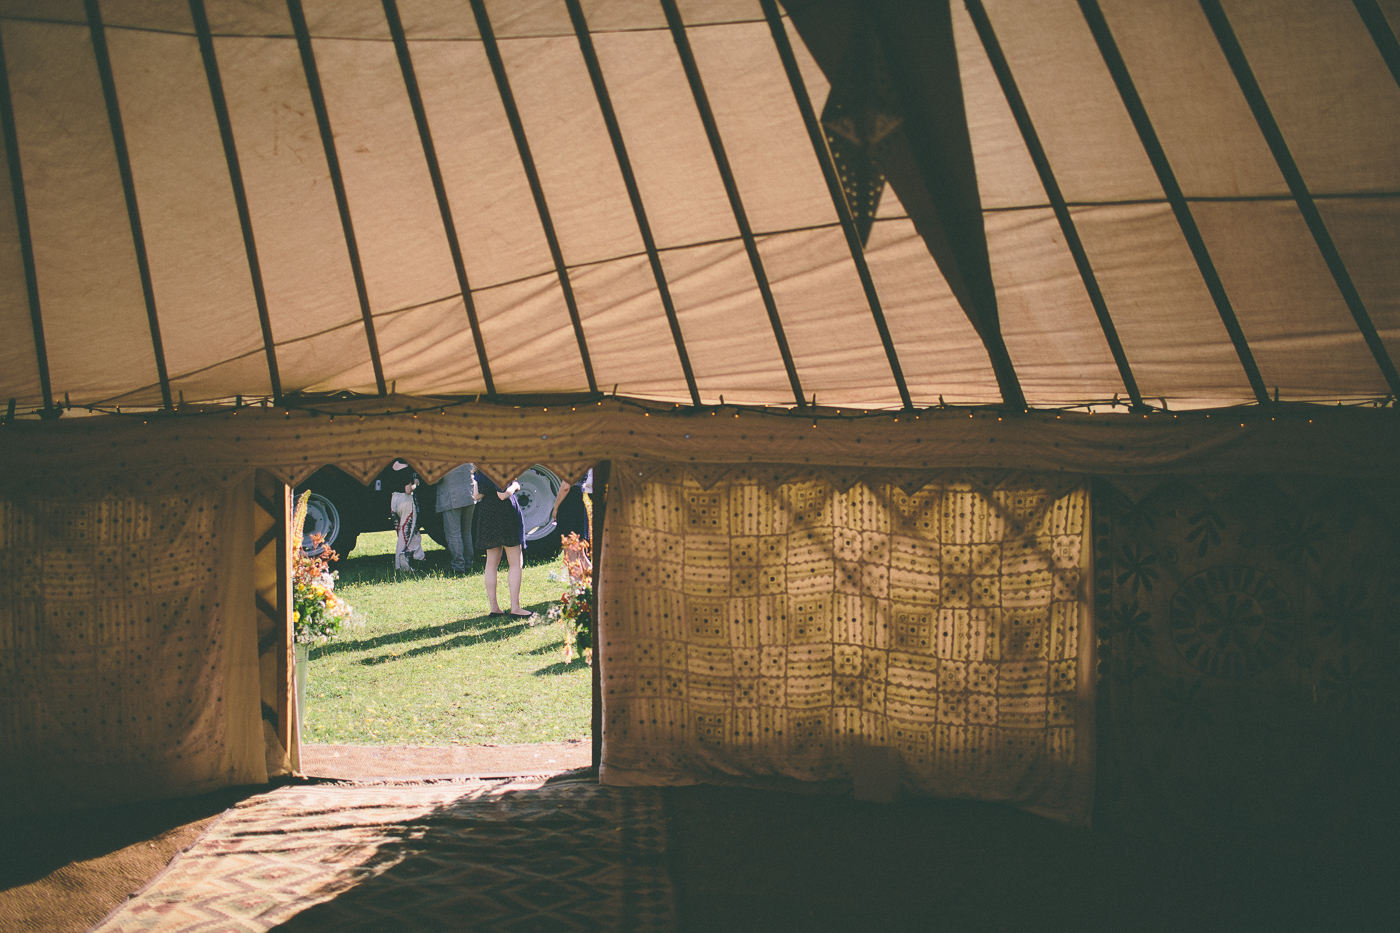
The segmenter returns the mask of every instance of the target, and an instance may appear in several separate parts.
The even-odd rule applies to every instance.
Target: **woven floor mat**
[[[583,930],[660,931],[675,928],[674,896],[665,861],[665,826],[660,794],[653,788],[607,787],[582,782],[547,785],[516,780],[360,787],[337,785],[286,787],[239,803],[147,887],[94,928],[93,933],[261,933],[268,930],[306,931]]]

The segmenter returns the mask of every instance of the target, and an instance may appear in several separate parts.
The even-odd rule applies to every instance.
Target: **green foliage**
[[[302,741],[310,743],[431,745],[546,742],[588,737],[591,712],[591,675],[584,661],[558,662],[564,636],[559,625],[532,625],[512,617],[488,617],[479,555],[475,572],[465,578],[450,574],[448,554],[425,537],[428,573],[409,577],[393,570],[394,531],[361,534],[356,550],[340,564],[338,593],[354,603],[364,627],[311,650]],[[529,562],[527,549],[521,604],[543,614],[559,593],[549,574],[561,570],[561,561]],[[502,599],[506,599],[506,569],[503,561],[497,580]]]

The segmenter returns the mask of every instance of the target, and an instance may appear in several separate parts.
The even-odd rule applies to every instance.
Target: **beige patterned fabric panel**
[[[619,463],[610,486],[600,589],[605,726],[603,768],[606,783],[670,783],[717,777],[849,780],[853,757],[868,760],[868,749],[886,748],[905,792],[1004,800],[1080,822],[1087,818],[1093,771],[1092,654],[1088,599],[1087,494],[1084,483],[991,473],[911,476],[864,471],[864,479],[792,467],[696,467]]]
[[[946,409],[908,413],[812,410],[812,420],[781,410],[762,413],[730,407],[698,412],[605,398],[594,404],[514,404],[390,396],[307,403],[308,409],[182,407],[176,417],[150,417],[148,413],[0,422],[0,486],[43,487],[55,478],[80,475],[92,482],[147,467],[198,469],[212,482],[230,483],[257,467],[292,485],[300,485],[323,465],[334,464],[366,484],[398,457],[406,459],[431,483],[468,458],[497,482],[507,482],[538,461],[573,482],[599,461],[751,464],[754,460],[857,470],[891,468],[920,471],[998,469],[1089,475],[1279,473],[1368,476],[1389,481],[1400,456],[1400,438],[1385,410],[1352,408],[1262,414],[1249,410],[1225,418],[1221,413],[1136,415]]]
[[[103,486],[57,480],[45,492],[0,494],[0,801],[0,810],[62,809],[202,792],[222,786],[266,781],[257,708],[257,659],[250,566],[241,550],[251,551],[251,481],[219,489],[192,472],[135,477]]]

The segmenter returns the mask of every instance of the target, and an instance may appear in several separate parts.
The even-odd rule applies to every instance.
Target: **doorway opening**
[[[296,670],[304,677],[300,708],[301,771],[311,777],[343,778],[549,775],[595,767],[593,732],[597,687],[593,667],[570,630],[567,608],[584,590],[591,611],[592,574],[579,575],[578,559],[594,533],[588,513],[596,498],[537,465],[523,474],[517,494],[527,531],[519,603],[531,616],[492,615],[484,583],[486,554],[475,546],[466,572],[454,569],[431,484],[414,489],[422,554],[405,572],[395,561],[399,541],[385,499],[377,529],[371,514],[377,503],[356,504],[336,481],[316,474],[298,493],[307,491],[332,505],[324,525],[337,527],[341,543],[352,546],[330,565],[334,598],[352,607],[347,621],[333,637],[302,648]],[[383,497],[407,475],[401,470],[369,484],[365,492]],[[509,607],[507,561],[502,558],[497,572],[498,605]],[[562,506],[565,499],[583,499],[582,524]],[[324,542],[307,540],[309,553]]]

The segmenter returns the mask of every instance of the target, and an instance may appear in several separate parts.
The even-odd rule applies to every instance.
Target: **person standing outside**
[[[474,464],[465,463],[448,472],[436,486],[436,510],[442,517],[446,545],[451,557],[450,570],[456,574],[466,575],[471,571],[474,559],[474,549],[472,535],[472,523],[477,499]]]
[[[481,512],[478,522],[478,544],[486,550],[486,561],[483,578],[491,616],[509,615],[520,618],[531,618],[535,614],[520,607],[520,589],[523,570],[524,534],[524,517],[515,495],[521,489],[518,481],[511,482],[505,490],[501,490],[489,477],[477,470],[474,476],[477,488],[477,499]],[[497,591],[497,569],[503,552],[508,562],[508,585],[511,607],[508,613],[500,609]]]
[[[395,464],[395,470],[400,474],[393,481],[397,487],[391,495],[390,506],[396,530],[395,569],[399,571],[413,571],[410,560],[422,562],[426,556],[422,546],[418,525],[419,511],[414,492],[420,482],[415,472],[405,464],[402,469]]]
[[[556,522],[563,537],[570,532],[577,533],[581,540],[588,541],[591,537],[591,515],[588,498],[592,491],[593,470],[590,468],[581,482],[572,484],[566,483],[561,485],[556,499],[551,510],[551,520]]]

